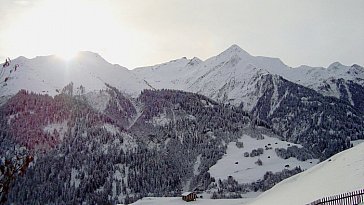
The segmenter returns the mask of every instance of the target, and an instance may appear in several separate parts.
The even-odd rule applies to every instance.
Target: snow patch
[[[171,121],[172,120],[168,118],[166,113],[165,112],[163,113],[158,116],[153,117],[149,122],[153,124],[155,126],[164,126],[170,123]]]
[[[131,102],[136,110],[137,113],[136,114],[133,119],[132,118],[127,128],[128,129],[130,129],[138,120],[142,115],[143,114],[143,110],[142,106],[137,104],[137,103],[132,100],[131,101]]]
[[[125,152],[129,150],[133,150],[137,148],[137,143],[135,139],[131,136],[128,134],[123,132],[122,134],[121,132],[121,134],[123,138],[123,143],[121,147],[123,150]]]
[[[85,95],[87,101],[91,107],[100,112],[104,112],[105,108],[106,109],[110,99],[110,95],[105,91],[96,91],[94,92],[90,92],[86,94]]]
[[[349,89],[347,84],[345,82],[344,85],[348,95],[348,99],[351,105],[354,106],[354,103],[352,99],[352,93],[350,91],[350,89]]]
[[[68,121],[64,121],[61,123],[53,123],[48,125],[43,128],[43,131],[46,133],[48,133],[52,135],[53,134],[55,130],[59,133],[59,138],[62,142],[63,141],[65,134],[67,131],[68,127],[67,125]]]
[[[274,84],[274,91],[271,101],[271,108],[269,114],[270,115],[272,115],[277,108],[279,108],[280,105],[284,98],[285,99],[288,95],[289,94],[288,90],[286,90],[284,96],[280,99],[278,99],[279,95],[278,97],[278,85],[275,84],[277,83],[275,79],[273,80]]]
[[[120,134],[120,132],[119,128],[111,124],[105,123],[103,126],[104,130],[105,129],[110,133],[114,135],[119,134]]]
[[[167,146],[171,139],[172,138],[167,138],[164,143],[165,145],[166,146]]]
[[[17,113],[15,114],[13,114],[8,117],[8,122],[7,120],[8,125],[10,125],[12,120],[18,116],[20,114]]]
[[[202,99],[200,101],[204,106],[205,107],[213,107],[213,105],[207,101]]]
[[[189,120],[194,121],[196,120],[196,117],[192,115],[187,115],[185,118]]]
[[[77,170],[73,168],[72,167],[71,174],[71,180],[70,184],[75,186],[75,188],[78,188],[80,184],[81,181],[79,181],[81,180],[75,177],[79,174],[78,170]]]
[[[194,171],[193,172],[195,176],[199,174],[200,173],[199,169],[201,162],[201,156],[203,155],[199,154],[201,155],[198,155],[196,160],[194,164]]]

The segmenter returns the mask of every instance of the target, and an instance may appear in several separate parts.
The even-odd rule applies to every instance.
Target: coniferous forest
[[[102,110],[94,106],[83,92],[75,94],[72,83],[63,89],[62,93],[54,97],[21,91],[1,106],[1,138],[0,142],[2,161],[28,156],[32,157],[23,173],[17,175],[10,185],[7,204],[104,204],[129,203],[146,196],[179,196],[183,190],[194,190],[199,191],[214,190],[211,198],[238,198],[239,194],[254,191],[265,191],[280,181],[303,170],[299,167],[284,169],[276,173],[268,172],[259,180],[253,183],[240,184],[231,176],[222,180],[213,178],[208,171],[226,152],[228,142],[237,142],[243,133],[259,138],[263,134],[273,136],[289,142],[302,144],[301,149],[295,146],[275,150],[278,156],[282,158],[294,157],[303,161],[314,158],[326,159],[332,155],[350,147],[350,140],[363,139],[364,130],[362,113],[343,101],[317,94],[311,90],[300,86],[284,85],[290,83],[282,80],[282,86],[289,87],[290,97],[280,103],[280,107],[271,116],[265,111],[269,105],[269,89],[251,113],[244,111],[242,107],[219,103],[199,94],[173,90],[144,90],[137,99],[128,97],[112,86],[95,94],[110,96],[107,106]],[[200,162],[197,172],[192,167],[199,156]],[[249,152],[250,157],[259,156],[258,149],[255,154]],[[300,101],[305,96],[305,102]],[[243,141],[239,146],[244,146]]]

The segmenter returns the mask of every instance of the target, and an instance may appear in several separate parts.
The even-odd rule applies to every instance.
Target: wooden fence
[[[333,196],[323,198],[312,202],[306,205],[356,205],[361,203],[364,202],[364,189],[360,190]]]

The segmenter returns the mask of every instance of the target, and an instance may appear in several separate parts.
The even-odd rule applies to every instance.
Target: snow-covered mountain
[[[183,58],[157,65],[129,70],[121,66],[108,63],[98,54],[90,52],[80,52],[77,57],[69,61],[62,60],[56,56],[46,56],[29,59],[22,57],[13,60],[0,81],[3,82],[5,77],[10,75],[7,85],[2,87],[1,96],[14,94],[21,89],[25,89],[39,93],[46,93],[53,96],[65,86],[71,82],[77,87],[81,85],[85,88],[85,92],[104,89],[106,83],[122,91],[135,97],[144,89],[160,89],[165,88],[189,91],[202,94],[220,102],[229,103],[235,105],[243,104],[245,110],[250,111],[254,108],[258,100],[264,94],[261,85],[265,75],[278,75],[290,81],[315,90],[323,95],[332,96],[346,101],[355,106],[364,107],[361,103],[364,97],[357,97],[356,90],[360,89],[364,90],[364,68],[358,65],[346,66],[336,62],[327,68],[303,66],[292,68],[284,64],[280,59],[260,56],[253,56],[236,45],[233,45],[218,55],[203,61],[195,57],[191,59]],[[17,71],[10,74],[11,68],[17,64],[19,65]]]
[[[72,82],[75,88],[79,88],[81,85],[85,88],[84,92],[95,91],[101,90],[106,88],[105,82],[129,94],[137,96],[142,89],[148,88],[148,87],[143,80],[141,80],[127,69],[118,65],[113,65],[104,60],[100,55],[90,52],[79,52],[77,57],[69,61],[66,61],[56,56],[45,56],[29,59],[22,57],[12,60],[10,66],[4,69],[5,73],[2,77],[1,82],[3,82],[5,77],[10,76],[7,82],[1,88],[1,96],[16,94],[19,90],[24,89],[38,93],[47,94],[53,96],[57,94],[67,85]],[[20,65],[15,72],[14,65]]]
[[[303,66],[292,68],[284,64],[280,59],[260,56],[252,56],[237,45],[233,45],[222,53],[216,56],[203,61],[197,58],[189,59],[184,58],[153,66],[134,69],[132,72],[139,76],[155,88],[161,88],[180,89],[200,93],[220,102],[229,103],[236,105],[243,103],[245,110],[251,110],[255,106],[262,93],[259,89],[259,84],[262,77],[268,74],[281,76],[286,79],[293,82],[315,90],[324,95],[340,98],[344,98],[353,105],[355,100],[352,99],[353,92],[348,84],[353,84],[360,86],[364,86],[364,68],[358,65],[348,66],[341,65],[340,63],[334,63],[327,68]]]
[[[257,56],[252,56],[235,44],[222,53],[203,61],[197,58],[190,59],[182,58],[158,65],[130,70],[117,65],[110,64],[97,54],[89,52],[80,52],[77,58],[67,62],[61,60],[55,56],[38,57],[33,59],[28,59],[21,57],[12,61],[11,66],[19,64],[18,70],[12,73],[11,77],[6,86],[2,86],[1,95],[15,94],[18,90],[23,89],[40,93],[54,95],[62,91],[63,87],[73,81],[73,86],[71,90],[75,93],[88,93],[86,97],[92,106],[102,111],[106,109],[110,95],[108,93],[88,92],[112,87],[135,98],[144,89],[160,89],[165,88],[182,90],[202,94],[219,102],[232,104],[249,112],[254,118],[270,127],[284,139],[293,142],[301,144],[305,146],[315,144],[312,148],[318,157],[323,159],[350,146],[349,139],[361,139],[360,124],[364,109],[364,88],[362,84],[364,69],[356,64],[350,67],[335,63],[327,68],[315,68],[304,66],[297,68],[291,68],[283,63],[281,59]],[[334,146],[321,145],[320,141],[334,138],[340,138],[340,142],[333,142]],[[338,99],[325,97],[321,94],[332,95],[326,90],[337,90],[339,94],[335,95]],[[320,86],[328,81],[333,85]],[[128,118],[123,124],[129,123],[133,118]],[[116,107],[119,103],[113,103]]]
[[[309,87],[316,90],[325,95],[340,98],[340,88],[336,84],[336,79],[341,79],[345,81],[351,81],[358,84],[362,86],[364,85],[364,68],[360,66],[355,64],[351,66],[345,66],[338,62],[330,64],[327,68],[320,67],[316,67],[302,66],[295,68],[291,69],[289,74],[284,76],[288,79],[299,84]]]
[[[202,94],[221,102],[229,102],[232,104],[238,105],[243,102],[247,110],[251,110],[260,96],[256,88],[259,81],[262,76],[271,73],[280,73],[282,69],[287,67],[278,59],[263,57],[256,57],[252,56],[235,44],[222,53],[203,62],[197,58],[189,59],[184,58],[155,66],[134,69],[132,72],[139,76],[149,83],[152,87],[159,88],[181,89]]]

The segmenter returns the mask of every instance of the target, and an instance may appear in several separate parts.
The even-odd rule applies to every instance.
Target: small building
[[[193,192],[184,192],[182,195],[182,199],[185,201],[189,202],[190,201],[195,201],[197,197],[197,195]]]

